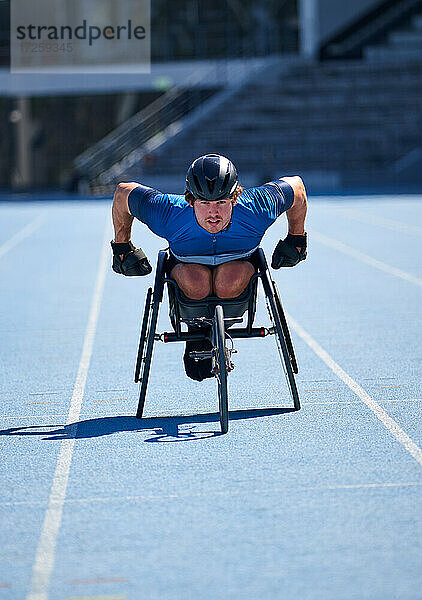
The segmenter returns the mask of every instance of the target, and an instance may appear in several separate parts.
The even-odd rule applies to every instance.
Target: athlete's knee
[[[224,299],[233,298],[237,297],[244,291],[248,284],[252,275],[255,271],[251,263],[244,261],[230,261],[232,262],[222,264],[215,270],[214,277],[214,291],[217,296]]]
[[[190,298],[197,300],[199,300],[211,295],[212,289],[212,281],[210,269],[204,265],[196,264],[177,264],[172,270],[171,277],[175,279],[183,293]]]

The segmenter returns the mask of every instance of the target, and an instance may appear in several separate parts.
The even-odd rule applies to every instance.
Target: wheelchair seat
[[[203,318],[212,319],[215,313],[215,306],[222,305],[224,309],[224,315],[228,318],[239,318],[243,316],[250,306],[250,303],[255,297],[258,273],[256,273],[251,279],[248,285],[242,294],[234,298],[224,299],[214,296],[209,296],[199,300],[195,300],[188,297],[181,291],[175,280],[166,277],[165,281],[168,285],[171,313],[174,305],[177,301],[179,315],[182,320],[188,320],[198,318]]]

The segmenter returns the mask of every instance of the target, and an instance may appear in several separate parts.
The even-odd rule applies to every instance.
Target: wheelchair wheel
[[[289,354],[290,360],[294,374],[298,374],[299,370],[293,344],[285,315],[282,306],[280,297],[275,282],[273,282],[274,288],[274,293],[276,304],[280,319],[286,344]]]
[[[150,371],[153,353],[154,343],[160,305],[163,297],[163,275],[166,256],[166,251],[160,251],[158,259],[153,293],[151,288],[148,290],[141,332],[141,338],[138,353],[136,374],[138,375],[137,380],[141,382],[141,387],[136,417],[141,418],[143,413]],[[152,295],[152,304],[151,301],[151,293]],[[146,348],[144,354],[144,347]]]
[[[159,309],[159,302],[153,301],[151,318],[147,333],[146,334],[146,351],[145,356],[141,361],[140,374],[139,381],[141,382],[141,386],[138,407],[136,417],[141,418],[143,413],[151,364],[152,360],[153,348],[155,340],[155,335]]]
[[[213,324],[213,343],[215,355],[215,372],[218,382],[218,388],[219,410],[221,430],[223,434],[228,432],[228,396],[227,373],[227,358],[226,339],[224,325],[224,315],[222,307],[219,305],[216,306]]]
[[[267,297],[267,306],[270,318],[274,327],[277,345],[281,362],[295,410],[300,410],[301,406],[298,391],[292,366],[291,359],[285,338],[282,323],[282,317],[280,317],[275,294],[269,294]]]
[[[149,288],[147,294],[144,311],[139,343],[138,350],[137,361],[136,363],[134,380],[137,384],[140,380],[140,376],[139,378],[143,358],[143,354],[148,327],[149,323],[150,323],[151,307],[152,288]]]

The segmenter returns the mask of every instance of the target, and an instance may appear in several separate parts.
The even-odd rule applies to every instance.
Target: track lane
[[[223,588],[227,598],[247,597],[259,588],[263,598],[293,590],[297,597],[332,598],[361,598],[365,592],[381,598],[386,589],[412,597],[396,565],[400,547],[411,546],[410,561],[404,569],[414,582],[417,571],[417,539],[412,525],[400,518],[401,510],[413,515],[419,487],[407,497],[393,492],[405,479],[414,484],[421,481],[420,467],[373,417],[363,404],[306,405],[307,398],[322,398],[329,401],[353,399],[354,395],[296,339],[302,369],[301,388],[318,391],[303,392],[304,407],[300,414],[270,414],[250,417],[246,411],[231,419],[230,436],[211,436],[218,429],[213,382],[198,385],[182,378],[176,352],[169,347],[158,348],[147,401],[148,418],[138,425],[129,417],[89,421],[79,427],[83,436],[115,459],[105,467],[85,453],[75,456],[71,487],[63,525],[62,544],[69,539],[73,522],[81,520],[87,528],[81,544],[86,548],[87,563],[84,569],[77,565],[77,546],[69,548],[72,564],[82,575],[118,572],[129,581],[121,589],[127,594],[134,593],[139,580],[148,597],[183,598],[188,587],[191,597],[210,597]],[[360,305],[350,299],[346,306],[333,307],[327,300],[332,294],[337,304],[361,276],[361,268],[351,261],[357,274],[349,276],[342,259],[338,260],[337,279],[339,290],[332,286],[334,272],[327,274],[325,252],[314,251],[322,263],[313,277],[304,269],[276,275],[284,282],[282,295],[295,297],[292,303],[305,319],[313,318],[313,328],[329,338],[337,352],[349,359],[348,346],[337,345],[339,332],[344,328],[344,310],[348,316],[346,335],[356,337],[351,317],[358,317],[372,306],[354,286]],[[268,380],[257,388],[257,373],[263,364],[273,375],[272,358],[267,349],[261,354],[251,340],[237,359],[238,364],[231,379],[231,411],[247,406],[280,406],[280,391]],[[93,499],[108,489],[113,507],[77,508],[78,481],[84,476]],[[353,368],[377,384],[393,374],[376,372],[378,358],[374,355],[374,363],[359,371],[363,356],[354,356]],[[88,522],[93,513],[107,531],[114,524],[102,545],[111,549],[101,553]],[[314,490],[301,497],[311,485],[344,491],[331,497]],[[193,418],[153,418],[157,414],[184,414],[190,405]],[[314,290],[318,281],[317,299],[308,305],[303,284]],[[56,575],[66,572],[65,549],[62,545]],[[172,587],[157,590],[163,570]],[[195,420],[196,411],[209,408],[210,418]],[[345,491],[356,490],[374,490],[353,495],[353,509]],[[383,338],[385,315],[374,323]],[[111,380],[124,385],[117,368],[113,368]],[[325,302],[328,314],[321,324],[321,309]],[[368,279],[376,289],[377,280],[369,269]],[[373,315],[370,311],[363,324],[366,331]],[[399,298],[402,292],[391,279],[390,283]],[[338,559],[338,543],[343,547],[343,560]],[[253,581],[246,573],[253,561]],[[375,391],[377,397],[385,397],[385,389]],[[66,589],[57,580],[56,593]],[[320,576],[321,563],[325,566],[323,582]],[[372,523],[372,513],[378,513],[377,523]],[[306,572],[306,583],[296,583]],[[300,281],[285,283],[292,277],[300,277]],[[163,498],[159,491],[164,487],[168,493]],[[117,475],[122,463],[127,468]],[[104,324],[109,307],[105,304]],[[98,344],[105,343],[100,332]],[[397,551],[389,554],[392,543]],[[291,492],[292,481],[298,492]],[[393,514],[396,526],[389,522]]]
[[[137,390],[130,385],[142,302],[151,277],[132,281],[111,274],[107,277],[104,300],[81,412],[90,414],[79,424],[60,533],[50,596],[67,598],[77,595],[144,595],[149,598],[214,598],[223,592],[225,598],[275,597],[320,598],[385,598],[387,594],[410,600],[420,588],[418,519],[415,511],[420,493],[420,468],[371,414],[296,335],[295,340],[301,368],[300,384],[304,408],[299,414],[242,411],[242,408],[278,407],[283,403],[283,389],[275,382],[273,352],[255,339],[239,345],[236,368],[230,379],[232,418],[229,436],[211,435],[218,431],[215,384],[189,382],[181,371],[181,346],[158,346],[147,402],[148,418],[139,423],[129,416],[136,406]],[[388,277],[345,256],[332,258],[326,248],[314,246],[308,261],[296,269],[274,272],[285,306],[361,385],[365,379],[377,401],[417,397],[413,368],[399,357],[411,355],[417,341],[411,330],[411,317],[418,307],[416,296]],[[42,443],[56,448],[69,431],[61,422]],[[144,235],[142,243],[151,259],[164,242]],[[126,581],[72,585],[73,580],[102,578]],[[276,232],[264,242],[268,257],[277,237]],[[166,414],[189,414],[193,417],[163,418]],[[398,403],[399,416],[406,412],[406,402]],[[271,374],[261,383],[256,373]],[[211,414],[207,417],[195,418],[197,411]],[[33,435],[30,446],[42,446]],[[22,506],[14,514],[29,515]],[[168,321],[163,306],[162,323]],[[16,436],[17,446],[26,438]],[[385,344],[393,336],[392,348]]]
[[[69,436],[62,441],[56,465],[49,498],[49,503],[46,511],[33,567],[31,584],[29,592],[26,596],[27,600],[47,600],[49,591],[50,580],[55,558],[55,550],[62,517],[63,505],[65,499],[74,446],[85,388],[86,381],[91,359],[104,286],[107,265],[109,261],[109,253],[106,243],[110,235],[109,217],[107,216],[104,238],[101,245],[101,253],[88,321],[83,342],[83,347],[68,414],[67,423],[69,427]]]
[[[95,228],[98,212],[105,214],[100,206],[84,209],[84,222],[79,222],[80,206],[63,207],[54,203],[42,207],[49,215],[35,233],[21,242],[0,265],[2,275],[0,284],[2,303],[0,322],[3,343],[0,350],[2,366],[1,372],[2,410],[10,416],[25,414],[27,418],[43,409],[47,414],[67,408],[76,370],[82,335],[78,330],[79,319],[82,328],[86,310],[85,294],[91,287],[91,244],[97,235]],[[7,538],[7,547],[0,558],[0,573],[13,575],[13,584],[7,592],[13,598],[24,596],[30,573],[51,484],[57,448],[45,442],[45,429],[37,418],[1,422],[2,435],[0,439],[3,453],[8,453],[0,475],[1,500],[39,499],[44,509],[19,510],[14,521],[14,535]],[[19,217],[23,219],[34,210],[28,204],[28,210],[18,209]],[[73,243],[62,244],[62,236],[66,237],[66,227]],[[48,423],[55,425],[62,423],[61,419],[53,415]],[[1,509],[1,521],[6,525],[8,512]],[[5,215],[4,207],[0,206],[0,215]],[[81,272],[78,268],[81,263],[86,268]],[[78,262],[79,254],[84,258],[83,263]],[[13,570],[9,567],[13,555]]]

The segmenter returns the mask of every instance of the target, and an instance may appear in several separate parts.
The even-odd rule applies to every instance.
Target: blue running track
[[[86,202],[34,201],[0,203],[1,465],[0,488],[0,600],[420,600],[422,596],[421,306],[422,286],[422,196],[353,197],[309,199],[309,259],[295,268],[273,272],[290,320],[300,368],[298,382],[303,408],[293,413],[273,338],[237,340],[236,369],[229,375],[230,431],[220,435],[215,381],[195,382],[187,379],[182,368],[182,345],[156,343],[144,420],[135,420],[138,388],[132,381],[144,297],[154,278],[123,278],[110,271],[110,201]],[[135,222],[133,241],[145,249],[152,263],[165,243]],[[285,235],[285,223],[282,219],[266,235],[263,246],[269,259],[278,238]],[[267,324],[265,300],[260,296],[256,324]],[[170,329],[166,303],[161,310],[159,330]]]

